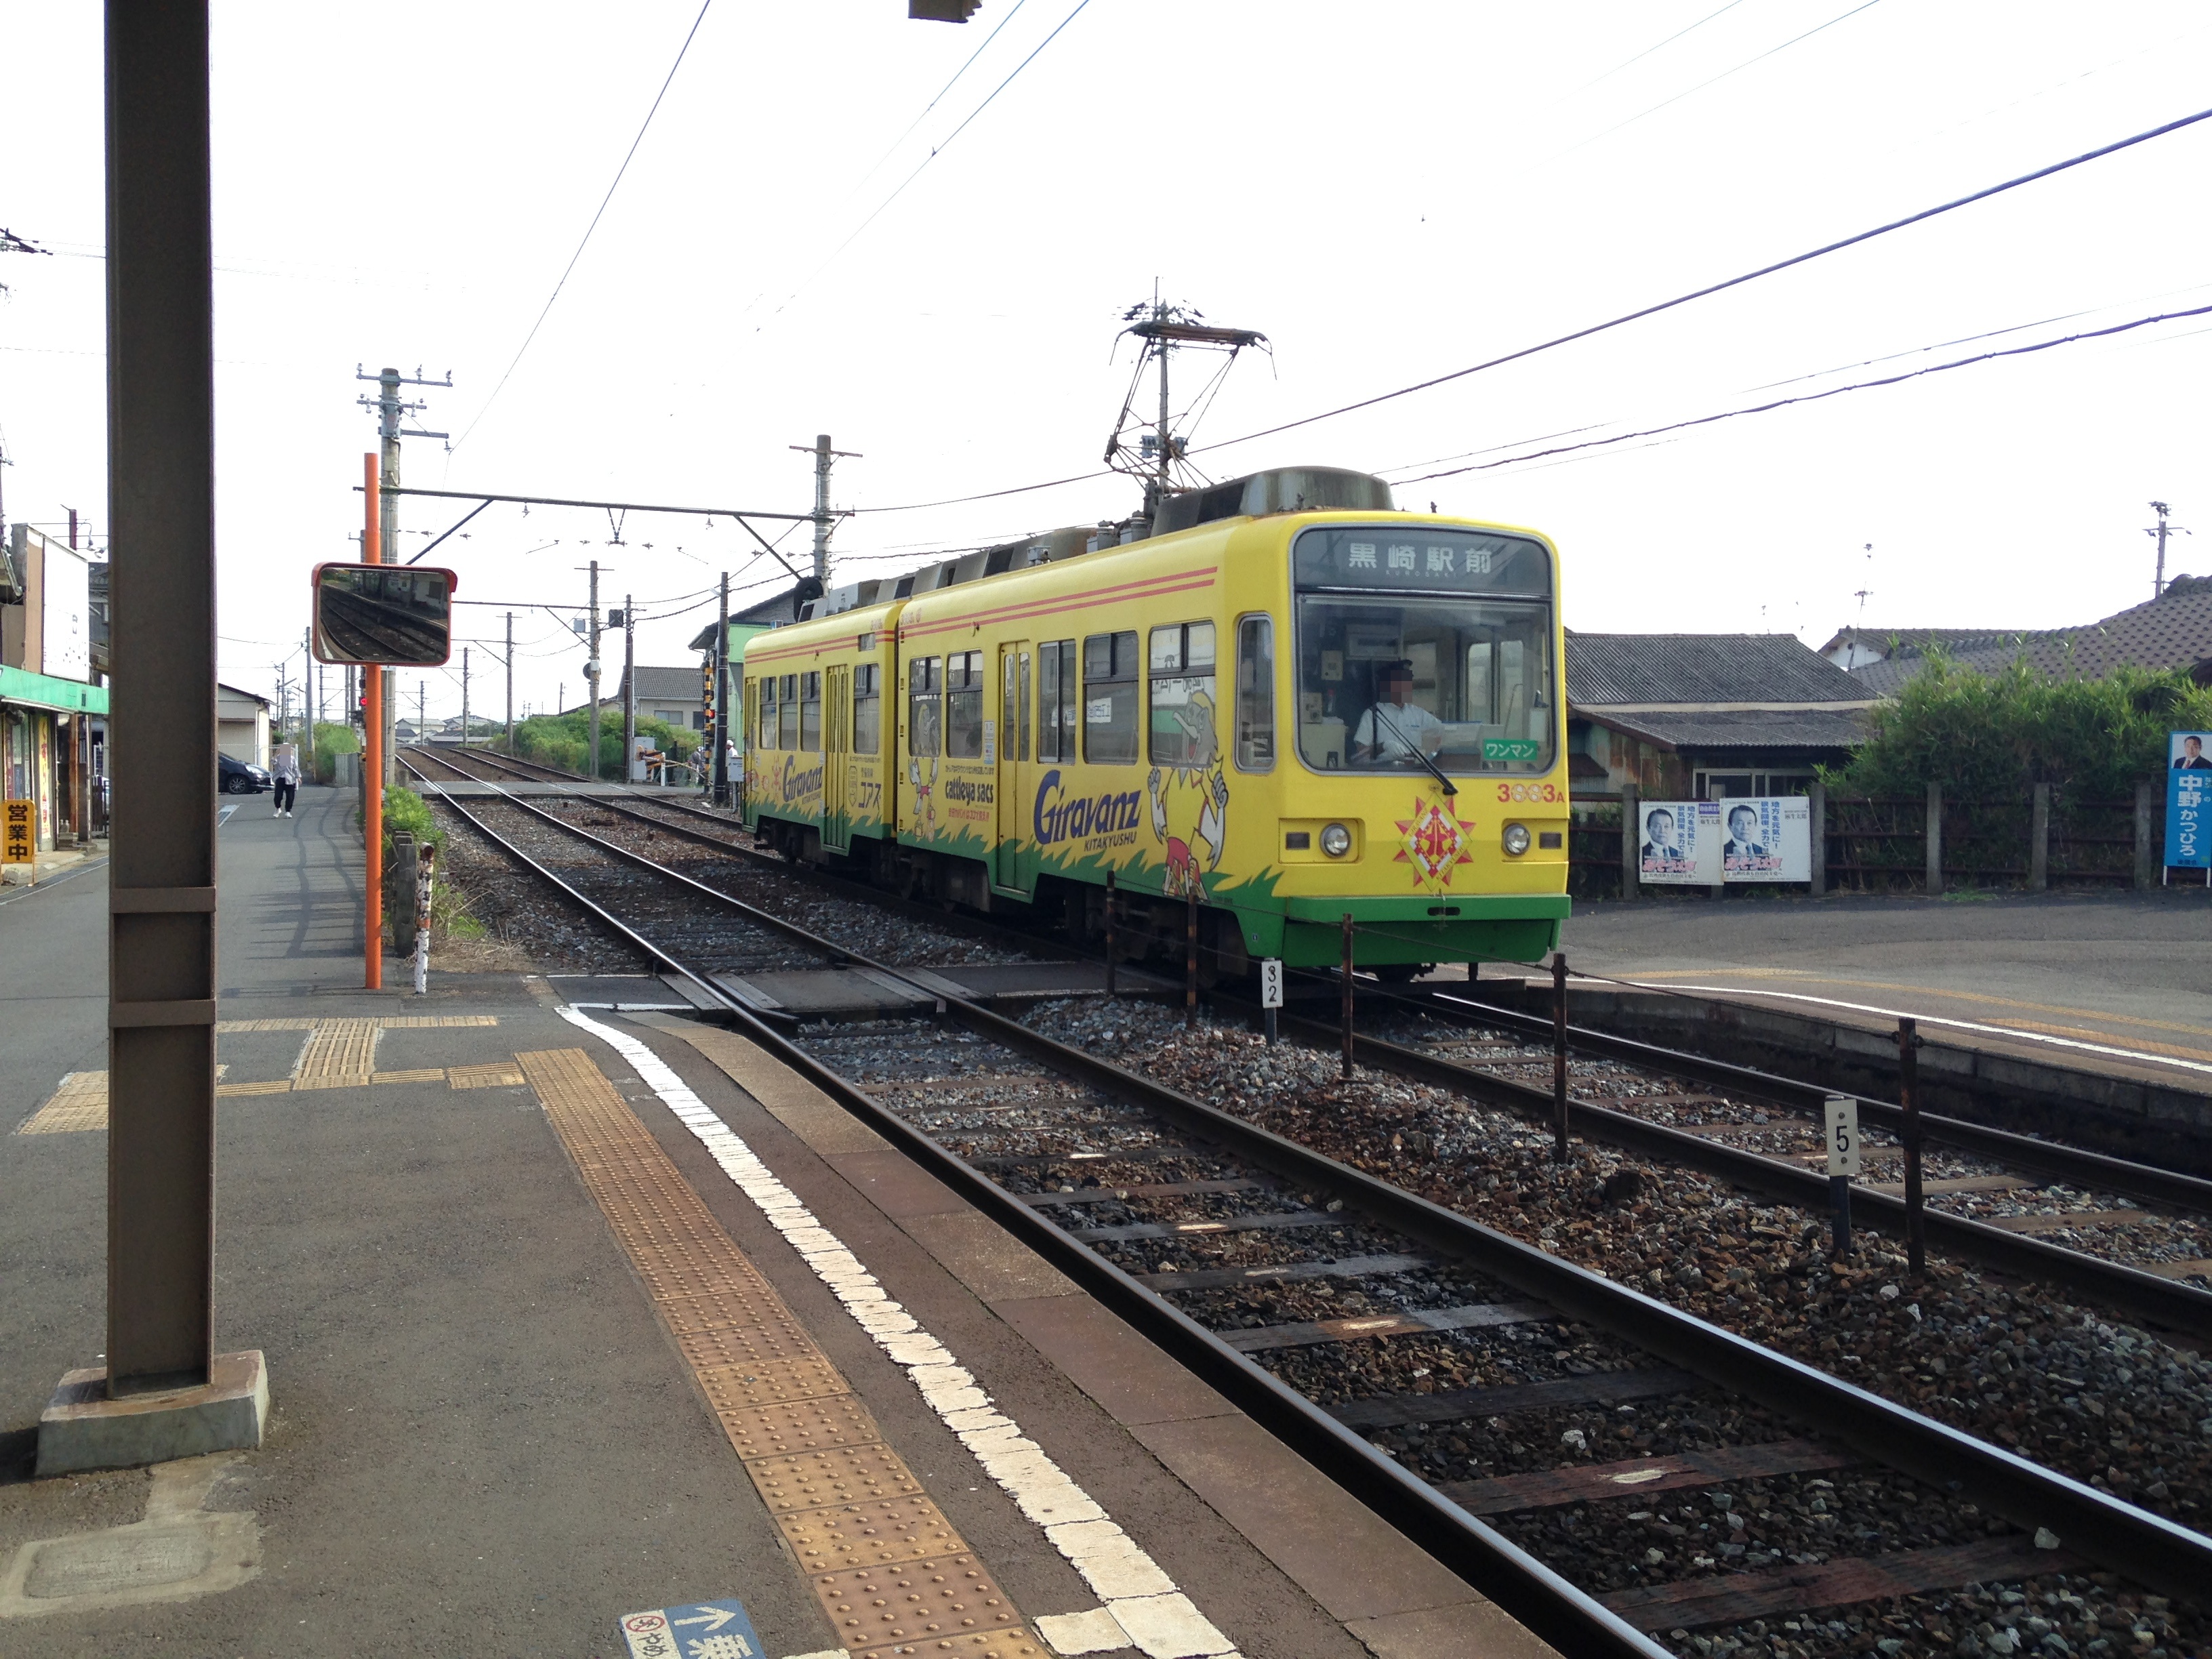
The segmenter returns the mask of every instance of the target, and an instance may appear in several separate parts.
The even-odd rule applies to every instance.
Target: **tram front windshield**
[[[1541,773],[1553,765],[1556,733],[1551,562],[1547,549],[1523,538],[1462,531],[1406,527],[1330,528],[1304,532],[1295,544],[1298,748],[1307,766],[1327,772],[1426,772],[1425,760],[1454,775]]]

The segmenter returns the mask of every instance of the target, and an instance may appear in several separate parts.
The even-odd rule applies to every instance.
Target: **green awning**
[[[105,716],[109,709],[109,689],[10,667],[0,666],[0,702],[45,708],[67,714],[85,712]]]

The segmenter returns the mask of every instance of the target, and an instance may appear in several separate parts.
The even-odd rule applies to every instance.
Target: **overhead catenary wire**
[[[646,135],[713,2],[704,0],[638,131],[570,258],[541,310],[502,375],[470,422],[448,449],[449,455],[465,444],[495,403],[538,333],[583,254]]]
[[[2069,344],[2118,335],[2163,322],[2212,314],[2212,304],[2172,312],[2162,313],[2112,325],[1913,369],[1892,375],[1794,396],[1571,445],[1419,476],[1401,482],[1414,483],[1472,472],[1500,469],[1548,457],[1589,450],[1822,400],[1852,392],[1894,386],[1911,380],[2007,358],[2035,354]]]
[[[1437,376],[1236,437],[1195,447],[1192,453],[1210,453],[1310,426],[1421,392],[1607,332],[1808,263],[2198,125],[2212,117],[2212,108],[2206,108],[2001,182],[1760,267]],[[859,515],[925,510],[1008,497],[1115,476],[1101,470],[1020,486],[926,501],[851,509]]]

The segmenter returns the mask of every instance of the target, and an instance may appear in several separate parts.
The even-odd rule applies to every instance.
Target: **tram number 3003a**
[[[1505,784],[1501,782],[1497,787],[1498,802],[1563,802],[1568,799],[1567,792],[1554,783]]]

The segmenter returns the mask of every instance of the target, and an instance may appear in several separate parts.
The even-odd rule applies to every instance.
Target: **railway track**
[[[1928,1164],[1924,1234],[1936,1250],[2024,1279],[2052,1285],[2166,1329],[2212,1340],[2212,1291],[2186,1280],[2212,1274],[2212,1182],[1936,1115],[1922,1115],[1923,1139],[1937,1149]],[[1818,1116],[1829,1090],[1685,1054],[1571,1027],[1571,1121],[1574,1132],[1635,1156],[1692,1169],[1818,1214],[1829,1204]],[[1550,1024],[1444,993],[1361,988],[1365,1028],[1354,1040],[1361,1061],[1544,1121],[1552,1118]],[[1023,950],[1023,933],[900,902],[863,885],[792,867],[742,840],[743,826],[728,817],[642,792],[632,798],[593,798],[590,816],[619,818],[803,882]],[[1855,1190],[1856,1222],[1897,1237],[1904,1224],[1902,1183],[1888,1178],[1902,1152],[1895,1105],[1856,1096],[1875,1178]],[[469,751],[464,758],[497,769],[505,760]],[[1310,1023],[1303,1030],[1316,1042],[1335,1039]]]
[[[1947,1651],[2012,1651],[2055,1632],[2081,1645],[2120,1631],[2131,1651],[2189,1651],[2206,1633],[2195,1607],[2174,1603],[2212,1582],[2212,1540],[1626,1286],[1169,1085],[1170,1066],[1130,1068],[953,997],[942,1029],[843,1024],[780,1034],[714,980],[723,961],[860,959],[830,918],[824,933],[704,884],[528,802],[443,803],[671,972],[685,976],[752,1035],[982,1206],[1565,1653],[1681,1652],[1917,1653],[1941,1631]],[[1126,1053],[1152,1011],[1119,1004],[1046,1016],[1121,1024],[1106,1045]],[[1460,1109],[1462,1128],[1516,1150],[1540,1149],[1512,1117]],[[1203,1045],[1252,1071],[1264,1063],[1250,1037],[1215,1030]],[[1893,1285],[1874,1305],[1898,1325],[1923,1320]],[[709,913],[716,926],[687,933],[681,920]]]

